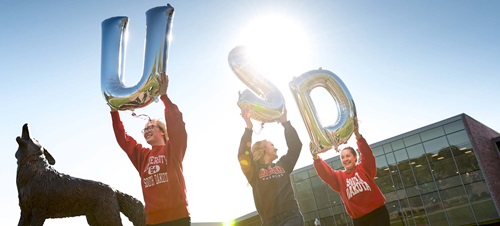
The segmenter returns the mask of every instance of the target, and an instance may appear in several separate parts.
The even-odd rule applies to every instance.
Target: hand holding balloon
[[[247,126],[246,128],[251,129],[253,128],[253,123],[251,121],[251,115],[249,111],[247,110],[242,110],[241,115],[245,122]]]
[[[310,151],[314,159],[317,159],[318,157],[317,155],[320,153],[326,152],[327,151],[333,148],[331,146],[325,147],[322,146],[318,147],[312,142],[310,142],[309,149],[310,147]]]
[[[287,112],[286,108],[285,108],[282,115],[279,119],[279,123],[283,123],[287,121],[288,121],[287,118]]]
[[[283,96],[276,86],[267,79],[265,78],[265,74],[258,70],[258,68],[251,64],[251,60],[248,59],[246,47],[242,46],[236,46],[229,54],[228,59],[229,65],[237,77],[246,85],[250,88],[240,92],[237,104],[241,109],[250,111],[253,119],[265,123],[278,121],[282,114],[285,108],[285,104]]]
[[[117,111],[119,111],[113,107],[108,103],[108,105],[110,108],[111,113],[112,112]]]
[[[362,137],[363,136],[359,133],[359,129],[358,120],[356,116],[353,119],[353,133],[354,133],[357,140],[361,139]]]
[[[159,85],[160,83],[159,90],[159,95],[167,94],[167,91],[169,83],[169,78],[167,74],[165,73],[161,73],[160,78]]]

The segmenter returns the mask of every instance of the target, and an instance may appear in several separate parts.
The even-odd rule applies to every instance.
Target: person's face
[[[155,146],[156,145],[164,145],[164,132],[158,126],[153,123],[155,122],[148,122],[145,126],[143,130],[143,133],[144,137],[148,144]]]
[[[265,155],[268,156],[271,161],[272,161],[278,158],[277,154],[277,150],[274,146],[270,141],[265,141]]]
[[[342,164],[347,171],[350,171],[354,169],[357,159],[357,158],[351,151],[351,150],[346,148],[341,151],[341,158]]]

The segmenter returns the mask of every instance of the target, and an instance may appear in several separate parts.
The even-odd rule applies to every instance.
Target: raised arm
[[[319,177],[326,183],[335,191],[340,192],[340,186],[336,172],[336,171],[331,168],[325,161],[318,157],[317,159],[314,159],[314,167]]]
[[[172,102],[167,95],[167,91],[169,82],[169,77],[165,74],[161,74],[162,78],[160,81],[160,85],[159,90],[160,98],[165,105],[165,109],[164,111],[168,137],[169,138],[169,142],[173,149],[173,154],[178,160],[178,161],[182,162],[187,148],[187,133],[185,127],[185,123],[183,120],[183,116],[176,105],[172,103]]]
[[[373,179],[376,175],[377,169],[376,165],[376,161],[374,156],[372,150],[363,137],[361,137],[361,138],[357,140],[357,145],[359,150],[361,154],[361,160],[360,164],[370,175]]]
[[[242,111],[241,115],[245,121],[246,127],[244,132],[241,138],[240,143],[238,154],[238,158],[242,172],[243,172],[249,182],[253,181],[253,162],[252,160],[253,156],[251,152],[251,144],[252,132],[253,125],[250,119],[250,114],[246,111]]]
[[[363,167],[370,175],[373,179],[376,175],[377,169],[376,165],[376,161],[372,150],[365,139],[364,138],[359,132],[359,130],[358,121],[356,117],[354,120],[354,133],[357,141],[357,145],[361,155],[361,161],[359,165]]]
[[[128,156],[131,161],[138,171],[139,169],[139,162],[141,158],[140,156],[142,145],[137,143],[137,141],[126,133],[118,111],[112,109],[111,113],[113,128],[118,145],[122,148]]]
[[[302,144],[296,130],[291,124],[291,123],[287,118],[287,114],[286,109],[284,113],[280,118],[279,121],[284,128],[284,134],[288,149],[287,153],[283,156],[280,160],[284,161],[284,165],[285,169],[289,172],[293,171],[300,154],[302,148]]]

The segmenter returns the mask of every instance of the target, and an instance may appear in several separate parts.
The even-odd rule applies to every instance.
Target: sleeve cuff
[[[253,130],[246,127],[245,128],[245,133],[247,134],[248,133],[252,133],[253,131]]]
[[[288,121],[281,123],[283,126],[284,127],[291,126],[291,123],[289,119]]]
[[[165,104],[166,105],[171,105],[172,103],[171,101],[166,94],[162,94],[160,97],[160,98]]]

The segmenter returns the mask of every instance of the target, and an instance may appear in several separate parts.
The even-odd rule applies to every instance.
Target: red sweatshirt
[[[335,191],[339,193],[345,205],[347,213],[354,219],[360,218],[385,204],[385,198],[384,196],[376,184],[374,178],[376,175],[376,165],[375,158],[371,149],[364,138],[357,140],[358,148],[361,154],[361,161],[353,170],[348,173],[344,170],[333,170],[326,162],[319,158],[314,160],[314,166],[319,177],[325,182]]]
[[[139,172],[145,204],[145,212],[147,215],[147,224],[157,224],[172,221],[190,216],[187,207],[186,188],[184,179],[182,162],[186,151],[187,143],[187,135],[184,122],[181,113],[176,105],[172,103],[166,95],[162,95],[161,98],[165,106],[164,114],[169,138],[166,144],[162,146],[144,147],[125,132],[123,124],[120,119],[118,111],[111,112],[114,131],[119,146],[125,151],[132,163]]]

